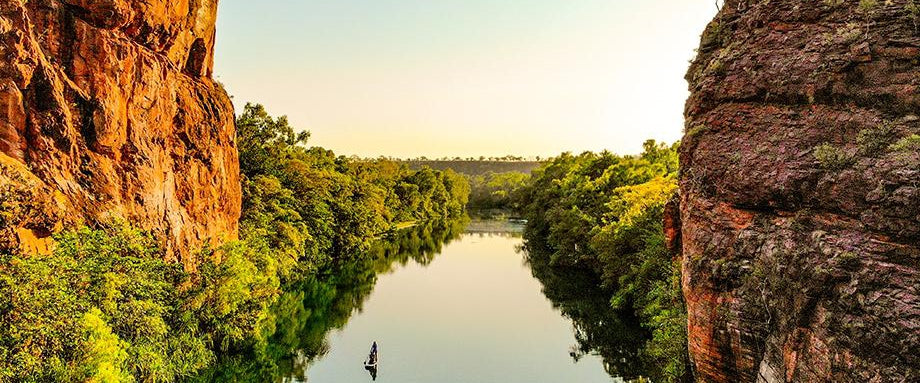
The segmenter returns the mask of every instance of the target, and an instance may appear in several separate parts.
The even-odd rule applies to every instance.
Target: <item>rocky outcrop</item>
[[[704,382],[920,382],[920,235],[920,80],[920,2],[909,0],[877,1],[728,0],[704,33],[698,55],[687,74],[692,94],[686,105],[686,133],[681,146],[680,209],[683,286],[689,313],[689,346],[697,377]]]
[[[211,78],[217,0],[5,0],[0,3],[0,167],[0,205],[7,208],[0,219],[3,247],[34,247],[58,227],[121,219],[151,231],[162,241],[170,257],[181,258],[189,267],[192,251],[206,244],[235,238],[240,206],[239,174],[231,103],[225,91]],[[22,208],[22,201],[30,201],[28,209]]]

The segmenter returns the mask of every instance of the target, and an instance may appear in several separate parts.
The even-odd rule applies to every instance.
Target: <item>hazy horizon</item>
[[[513,155],[551,157],[560,153],[607,150],[623,154],[638,153],[646,138],[672,143],[680,138],[683,126],[683,105],[689,91],[683,77],[703,29],[717,10],[709,0],[663,0],[635,1],[583,0],[576,2],[540,0],[536,1],[445,0],[441,1],[343,0],[334,2],[269,0],[261,2],[222,0],[219,8],[214,76],[225,84],[238,111],[248,102],[262,103],[273,116],[287,115],[295,128],[312,131],[311,144],[334,150],[338,154],[365,157],[468,157]]]

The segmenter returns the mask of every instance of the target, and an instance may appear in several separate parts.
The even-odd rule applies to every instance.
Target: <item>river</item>
[[[630,321],[621,319],[609,308],[608,295],[596,290],[597,282],[592,276],[576,271],[561,272],[548,266],[546,256],[535,256],[522,239],[523,226],[505,222],[477,220],[444,226],[425,226],[402,230],[373,249],[368,261],[342,268],[332,275],[305,282],[281,298],[266,346],[258,353],[225,363],[205,381],[260,381],[269,370],[276,381],[323,383],[388,382],[408,383],[459,382],[499,383],[620,382],[643,374],[636,352],[645,334]],[[378,342],[380,361],[375,375],[361,365],[373,341]]]

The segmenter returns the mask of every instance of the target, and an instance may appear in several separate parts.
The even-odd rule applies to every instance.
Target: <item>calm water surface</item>
[[[614,318],[595,315],[579,308],[605,307],[604,300],[566,299],[567,291],[578,290],[577,283],[545,275],[547,270],[535,270],[522,250],[521,227],[505,223],[474,220],[459,238],[443,246],[438,253],[393,265],[378,276],[372,290],[343,326],[328,332],[323,352],[311,359],[295,364],[295,370],[284,381],[323,383],[373,381],[362,362],[372,342],[379,343],[380,361],[375,381],[404,383],[423,382],[528,382],[614,382],[623,380],[613,377],[634,351],[629,346],[605,343],[634,341],[635,337]],[[597,350],[605,351],[603,359]]]

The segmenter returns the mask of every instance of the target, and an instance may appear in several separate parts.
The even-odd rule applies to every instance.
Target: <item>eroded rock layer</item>
[[[690,351],[698,379],[707,382],[920,382],[920,135],[920,1],[795,0],[746,1],[728,0],[704,33],[698,55],[687,75],[692,94],[686,106],[686,131],[681,150],[681,236],[685,295],[688,306]]]
[[[189,265],[191,252],[207,243],[216,243],[236,236],[240,204],[239,175],[233,123],[233,109],[226,92],[211,79],[217,0],[0,0],[0,169],[0,205],[23,206],[19,201],[30,201],[29,209],[18,208],[0,218],[3,247],[29,248],[63,225],[123,220],[154,232],[171,254]]]

